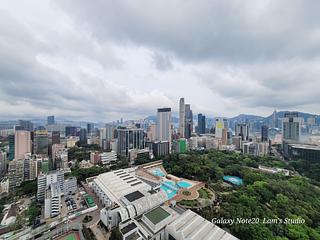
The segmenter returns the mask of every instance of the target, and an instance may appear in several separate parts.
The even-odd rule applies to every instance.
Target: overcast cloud
[[[185,97],[195,113],[202,112],[209,116],[234,116],[241,113],[268,115],[274,110],[297,110],[320,114],[320,16],[318,12],[320,2],[303,0],[221,1],[203,0],[195,1],[183,0],[141,1],[77,0],[8,0],[3,2],[0,7],[0,119],[55,115],[72,119],[99,121],[107,121],[122,118],[126,119],[141,118],[155,113],[157,107],[172,107],[174,111],[178,111],[178,101],[180,97]]]

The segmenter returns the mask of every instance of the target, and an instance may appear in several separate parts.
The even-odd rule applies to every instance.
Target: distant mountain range
[[[230,120],[228,121],[235,122],[243,122],[250,121],[248,122],[256,121],[260,121],[267,122],[272,121],[273,113],[271,115],[266,117],[255,115],[245,114],[241,114],[237,116],[230,118],[226,118]],[[319,119],[320,119],[320,117],[319,115],[302,112],[298,112],[299,116],[303,118],[306,122],[309,117],[314,116]],[[291,111],[279,111],[278,113],[277,111],[276,117],[279,119],[284,117],[284,114],[289,112]],[[149,116],[145,118],[147,119],[147,120],[156,122],[156,116]],[[179,118],[177,117],[172,117],[172,121],[174,124],[178,124],[179,122]],[[214,121],[215,118],[207,118],[208,121]],[[194,115],[194,120],[197,121],[197,115]]]

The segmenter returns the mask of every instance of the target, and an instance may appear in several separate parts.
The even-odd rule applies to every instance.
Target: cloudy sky
[[[272,0],[251,1],[173,0],[152,1],[148,0],[126,1],[97,0],[93,1],[81,0],[7,0],[0,3],[0,119],[53,115],[75,119],[99,121],[140,118],[155,113],[157,107],[172,107],[174,111],[178,111],[178,101],[181,96],[185,97],[187,103],[191,103],[194,113],[202,112],[209,116],[234,116],[241,113],[268,115],[274,110],[298,110],[320,114],[320,6],[320,1]]]

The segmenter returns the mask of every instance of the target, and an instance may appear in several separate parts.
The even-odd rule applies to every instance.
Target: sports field
[[[79,233],[75,232],[71,232],[73,233],[68,233],[68,234],[63,236],[58,239],[60,240],[80,240],[80,238]]]

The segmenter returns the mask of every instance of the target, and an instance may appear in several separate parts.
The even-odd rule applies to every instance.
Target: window
[[[176,240],[170,233],[169,235],[169,240]]]

